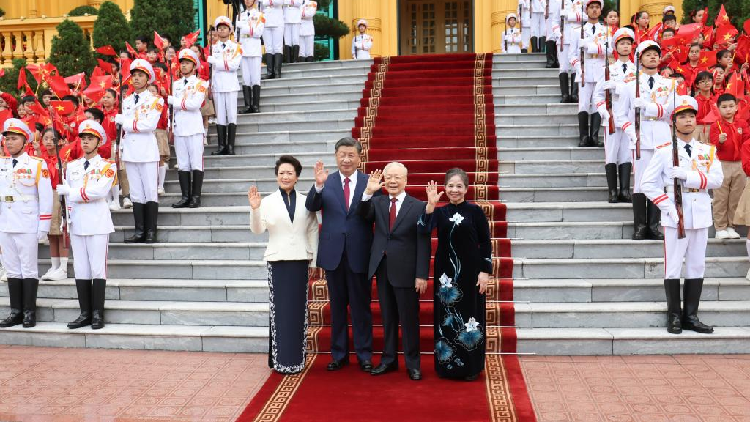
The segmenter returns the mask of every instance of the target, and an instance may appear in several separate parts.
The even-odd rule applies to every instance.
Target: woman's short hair
[[[279,169],[282,164],[288,164],[292,165],[298,178],[301,174],[302,166],[299,160],[294,157],[290,155],[282,155],[276,162],[274,171],[277,176]]]
[[[446,172],[445,177],[445,185],[447,185],[451,178],[455,176],[459,176],[466,187],[468,187],[469,183],[469,178],[466,172],[459,168],[452,168]]]

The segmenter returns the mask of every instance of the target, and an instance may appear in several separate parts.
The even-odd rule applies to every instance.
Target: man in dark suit
[[[357,170],[360,163],[361,145],[355,138],[343,138],[336,143],[335,150],[338,171],[329,176],[321,161],[315,164],[315,184],[307,196],[305,207],[312,212],[322,211],[323,215],[316,266],[325,269],[331,309],[331,346],[332,360],[326,368],[330,371],[335,371],[348,364],[349,342],[347,316],[347,305],[351,310],[353,341],[360,368],[369,373],[372,369],[372,346],[371,277],[367,277],[367,267],[373,234],[371,225],[356,212],[369,178]]]
[[[430,259],[430,236],[418,233],[417,222],[425,211],[425,203],[406,194],[407,168],[400,163],[394,162],[387,164],[383,172],[377,170],[371,173],[358,212],[367,220],[375,223],[375,233],[370,255],[368,277],[377,276],[378,293],[384,328],[385,345],[380,364],[370,372],[374,376],[397,370],[398,326],[401,321],[403,347],[408,376],[414,381],[422,378],[420,366],[419,295],[426,291]],[[372,196],[383,187],[389,195]],[[384,175],[385,182],[380,182]]]

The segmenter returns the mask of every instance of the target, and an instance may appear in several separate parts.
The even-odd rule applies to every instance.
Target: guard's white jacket
[[[200,110],[205,99],[208,88],[208,83],[194,75],[187,78],[182,78],[174,81],[172,89],[174,118],[174,135],[182,137],[205,133]]]
[[[302,9],[303,0],[284,0],[284,22],[290,24],[296,24],[301,23],[301,19]]]
[[[619,60],[610,65],[610,80],[624,84],[635,79],[635,64],[631,61],[623,62]],[[612,113],[613,117],[617,115],[626,115],[628,110],[623,109],[624,102],[620,100],[617,89],[611,90],[612,104]],[[594,93],[594,99],[597,108],[605,104],[606,96],[606,92],[601,85],[606,81],[603,74],[597,83]],[[625,66],[625,70],[623,70],[623,63]],[[622,128],[616,126],[618,129]]]
[[[265,14],[266,22],[265,26],[268,28],[284,27],[284,12],[283,10],[284,0],[261,0],[262,12]]]
[[[584,26],[584,38],[580,39],[580,31],[576,34],[571,41],[569,56],[569,63],[576,68],[580,67],[581,57],[581,47],[583,47],[585,57],[584,64],[584,82],[589,83],[596,83],[604,74],[606,46],[608,39],[608,32],[605,26],[599,23],[593,24],[587,22]]]
[[[124,120],[122,127],[125,133],[121,140],[122,160],[128,162],[156,162],[160,159],[156,138],[154,134],[161,116],[164,105],[163,97],[152,95],[147,89],[139,94],[132,94],[123,100],[122,109]],[[138,103],[134,100],[138,95]]]
[[[684,141],[677,139],[680,167],[688,171],[686,180],[682,181],[683,224],[685,229],[700,229],[709,227],[713,225],[711,201],[708,190],[721,187],[723,180],[723,174],[720,162],[715,155],[715,146],[703,144],[694,139],[690,142],[691,150],[691,157],[687,153]],[[642,179],[641,184],[644,194],[662,211],[661,220],[663,226],[677,228],[677,222],[669,216],[668,211],[674,207],[674,179],[670,176],[673,165],[672,141],[657,146]]]
[[[70,219],[70,233],[74,235],[85,236],[107,234],[114,232],[114,228],[108,203],[107,198],[116,182],[117,167],[114,161],[106,160],[97,155],[89,160],[89,167],[84,170],[85,157],[69,162],[66,171],[66,181],[70,189],[66,204],[68,208]]]
[[[584,1],[580,0],[564,0],[564,8],[563,15],[566,20],[565,25],[564,44],[571,44],[574,39],[580,38],[580,29],[582,24],[587,18],[583,12],[582,6]]]
[[[241,63],[242,55],[242,47],[237,43],[228,39],[227,41],[217,41],[212,47],[212,54],[207,58],[208,62],[212,67],[212,92],[234,92],[240,90],[239,80],[237,76],[237,71]]]
[[[262,56],[261,37],[264,31],[266,19],[264,14],[255,8],[243,11],[239,16],[236,24],[237,32],[237,39],[239,39],[242,50],[242,56],[249,57],[258,57]]]
[[[517,27],[512,28],[507,28],[502,34],[501,47],[502,53],[521,53],[521,48],[522,38],[520,29]],[[506,48],[506,41],[507,43],[507,51]]]
[[[373,40],[371,36],[367,34],[358,34],[352,39],[352,57],[356,59],[371,59],[370,52],[373,45]]]
[[[662,143],[664,139],[671,139],[671,131],[670,126],[671,112],[674,108],[673,101],[675,97],[676,84],[673,80],[657,75],[653,75],[654,81],[653,90],[649,86],[648,81],[650,76],[640,72],[640,96],[650,101],[647,107],[641,109],[641,120],[640,124],[641,132],[640,137],[642,149],[653,149]],[[624,130],[635,122],[635,110],[634,105],[636,80],[618,84],[615,93],[618,97],[618,102],[622,102],[615,111],[615,123],[616,127]]]
[[[315,35],[315,32],[313,18],[317,11],[317,2],[312,0],[305,0],[302,9],[301,14],[302,24],[300,28],[300,36],[308,36]]]
[[[13,157],[0,157],[0,232],[7,233],[36,233],[40,231],[49,232],[53,203],[53,192],[50,177],[50,173],[44,160],[40,158],[32,157],[24,152],[15,159],[19,161],[14,168],[12,164]]]

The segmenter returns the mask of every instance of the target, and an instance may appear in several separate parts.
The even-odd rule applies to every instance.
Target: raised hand
[[[249,204],[253,210],[257,210],[261,204],[261,197],[259,192],[257,186],[254,185],[249,187],[248,194],[248,198]]]
[[[315,180],[316,186],[321,187],[324,185],[327,180],[329,173],[325,168],[323,163],[321,161],[317,161],[314,167]]]
[[[381,170],[376,170],[371,173],[366,188],[365,193],[369,195],[373,195],[377,191],[381,189],[386,184],[383,182],[381,182],[383,175]]]
[[[433,212],[437,204],[440,200],[444,192],[438,192],[438,184],[434,181],[430,181],[426,187],[427,199],[426,213],[429,214]]]

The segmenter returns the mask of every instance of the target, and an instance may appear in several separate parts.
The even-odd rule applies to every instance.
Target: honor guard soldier
[[[241,70],[243,81],[242,89],[244,102],[246,108],[241,112],[243,114],[259,112],[260,89],[262,52],[261,38],[265,28],[265,17],[263,13],[259,11],[257,0],[245,0],[246,9],[239,16],[236,27],[237,37],[242,48]]]
[[[667,331],[678,335],[684,329],[704,333],[712,333],[714,328],[699,321],[697,314],[704,279],[705,257],[709,228],[712,224],[711,199],[708,190],[719,188],[723,180],[722,167],[715,153],[715,146],[701,143],[692,137],[696,124],[698,105],[694,98],[687,96],[678,96],[674,109],[674,120],[679,166],[673,166],[673,141],[667,142],[656,147],[653,157],[645,171],[641,183],[644,193],[661,210],[664,233],[664,262],[665,272],[664,281],[667,303]],[[685,277],[682,295],[684,307],[680,307],[680,281],[683,258],[685,262]],[[681,216],[675,202],[675,181],[681,189]],[[678,221],[682,216],[685,238],[679,239]]]
[[[281,70],[283,58],[283,40],[285,23],[283,10],[284,0],[261,0],[262,10],[266,18],[265,29],[263,35],[263,39],[265,47],[265,54],[267,69],[267,77],[271,79],[281,77]]]
[[[212,53],[207,60],[212,67],[212,89],[217,122],[218,143],[219,149],[211,155],[234,155],[234,147],[236,134],[237,112],[237,94],[240,89],[237,72],[242,59],[242,49],[240,45],[229,39],[232,29],[231,21],[225,16],[219,16],[215,21],[215,26],[220,39],[212,47]]]
[[[562,99],[560,103],[577,103],[579,100],[579,90],[580,82],[576,80],[576,70],[570,59],[573,40],[580,38],[580,29],[584,19],[583,10],[583,4],[584,0],[564,0],[564,8],[562,14],[561,22],[564,27],[561,27],[560,36],[558,40],[558,47],[561,42],[564,49],[557,54],[563,59],[560,61],[559,76],[560,86]]]
[[[39,280],[37,263],[38,251],[38,241],[45,240],[50,229],[53,204],[53,192],[48,167],[43,159],[29,156],[24,150],[27,142],[33,138],[33,134],[25,123],[18,119],[12,118],[6,120],[3,127],[4,144],[10,156],[0,158],[0,245],[3,263],[7,276],[10,301],[10,315],[0,322],[0,327],[9,327],[21,324],[26,328],[36,326],[36,299]]]
[[[284,0],[284,54],[285,62],[290,63],[297,63],[300,50],[300,29],[302,20],[301,16],[302,14],[303,0]]]
[[[544,19],[546,7],[546,0],[519,0],[519,6],[522,23],[522,31],[524,46],[531,49],[527,52],[536,53],[543,51],[541,46],[546,42],[542,35],[544,34],[545,26]]]
[[[317,12],[317,2],[313,0],[304,0],[301,17],[302,21],[300,28],[300,57],[299,61],[304,62],[314,62],[314,43],[315,31],[313,18]]]
[[[544,47],[546,55],[546,68],[557,68],[561,65],[559,63],[557,43],[560,36],[560,21],[562,10],[563,0],[547,0],[545,8],[545,24],[543,42]]]
[[[517,16],[513,13],[509,13],[506,17],[506,26],[504,32],[503,32],[501,48],[503,53],[512,53],[516,54],[521,53],[521,42],[522,42],[520,30],[516,27],[517,21]]]
[[[125,243],[155,243],[157,238],[158,196],[157,192],[158,164],[160,159],[155,132],[164,107],[164,99],[160,96],[155,96],[148,91],[148,84],[153,83],[156,78],[153,69],[147,61],[137,58],[130,64],[131,79],[135,91],[122,101],[122,114],[115,115],[115,122],[120,125],[125,133],[121,140],[122,155],[120,160],[125,163],[134,215],[135,231],[133,235],[125,239]]]
[[[624,83],[619,83],[614,93],[618,98],[618,107],[614,109],[616,121],[620,128],[630,140],[631,150],[636,150],[636,143],[640,143],[640,160],[634,152],[634,184],[632,198],[634,217],[634,241],[647,239],[660,240],[664,238],[659,231],[661,213],[655,205],[647,199],[641,186],[642,176],[654,152],[654,148],[663,140],[671,137],[669,124],[673,98],[677,84],[672,80],[663,77],[658,74],[661,50],[656,42],[648,40],[639,44],[636,50],[637,63],[640,67],[639,81],[634,80]],[[640,133],[636,133],[635,124],[636,107],[640,110]],[[636,96],[636,86],[640,88]]]
[[[618,123],[615,117],[627,115],[627,110],[613,110],[624,106],[616,92],[617,84],[624,84],[635,79],[635,66],[629,58],[635,38],[634,32],[628,28],[620,28],[614,35],[612,42],[609,46],[618,54],[618,60],[609,66],[609,82],[602,77],[596,85],[594,96],[598,112],[606,128],[611,117],[614,121],[615,133],[611,134],[605,129],[605,169],[610,203],[623,202],[631,202],[630,184],[632,168],[632,155],[630,149],[630,141],[623,131],[621,127],[625,122]],[[611,114],[607,107],[606,100],[606,92],[609,91],[611,96]],[[620,186],[619,193],[617,188],[618,180],[618,170]]]
[[[358,34],[352,38],[352,55],[355,60],[371,59],[370,51],[373,45],[373,40],[371,36],[366,33],[368,26],[366,19],[360,19],[357,23]]]
[[[89,325],[94,329],[104,328],[104,306],[107,268],[106,266],[109,236],[114,230],[107,198],[116,181],[117,170],[114,161],[107,160],[98,155],[98,146],[106,142],[106,136],[104,128],[94,120],[87,120],[81,123],[78,131],[84,156],[69,163],[66,169],[65,184],[56,186],[58,193],[67,197],[66,203],[69,213],[71,246],[73,251],[75,279],[81,316],[67,325],[71,330]]]
[[[189,49],[182,49],[179,54],[180,70],[182,78],[173,82],[172,95],[168,97],[168,103],[173,106],[174,114],[174,145],[177,158],[178,178],[182,195],[181,200],[173,205],[174,209],[187,207],[194,208],[200,207],[202,185],[204,176],[203,157],[204,146],[203,141],[204,128],[201,116],[201,107],[205,99],[208,88],[208,83],[197,77],[196,72],[200,65],[198,54]],[[258,56],[258,67],[260,60]]]
[[[579,79],[583,80],[580,90],[578,113],[579,129],[579,147],[604,146],[599,139],[599,132],[601,125],[601,116],[596,111],[594,92],[596,84],[604,75],[604,69],[606,65],[605,50],[608,39],[607,29],[598,21],[601,14],[601,0],[586,0],[585,7],[588,18],[588,22],[584,24],[583,30],[576,34],[572,41],[569,59],[572,65],[578,69]],[[579,36],[583,33],[583,39]]]

